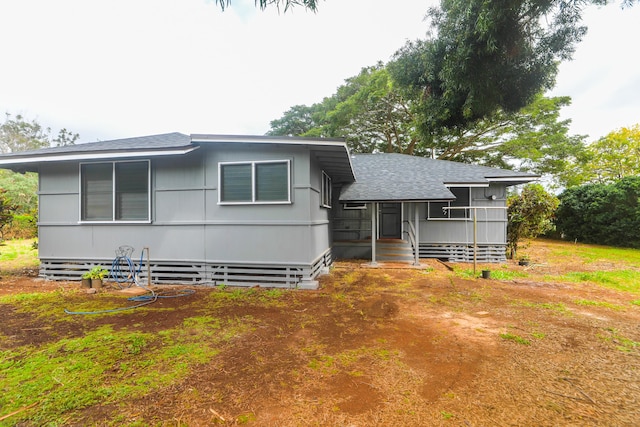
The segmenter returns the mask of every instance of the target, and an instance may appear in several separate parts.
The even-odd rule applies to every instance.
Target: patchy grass
[[[520,336],[510,333],[502,333],[498,336],[504,340],[512,341],[522,345],[531,345],[531,341]]]
[[[37,268],[39,264],[38,255],[38,250],[34,248],[35,239],[16,239],[14,240],[8,240],[0,242],[0,262],[4,271],[13,271],[28,268]]]
[[[640,293],[640,271],[634,270],[616,270],[612,271],[599,271],[577,272],[570,272],[559,277],[558,279],[573,282],[592,282],[605,287],[621,291],[636,293]]]
[[[603,301],[596,301],[583,299],[579,299],[574,301],[575,304],[583,306],[587,306],[602,307],[618,311],[624,310],[624,307],[618,304],[614,304],[609,302]]]
[[[606,328],[605,333],[598,336],[606,342],[613,344],[617,350],[626,353],[630,353],[635,349],[640,347],[640,343],[622,335],[616,328]]]
[[[622,261],[631,266],[640,267],[640,250],[628,248],[618,248],[605,246],[578,244],[574,244],[554,250],[552,253],[555,257],[567,257],[571,258],[578,257],[588,263],[607,261],[612,262],[618,262]]]
[[[182,325],[153,334],[139,331],[115,330],[109,325],[101,326],[76,338],[64,338],[35,348],[28,345],[0,352],[0,406],[6,413],[35,403],[35,408],[29,416],[30,421],[38,425],[55,424],[64,419],[63,414],[92,405],[119,401],[142,395],[181,379],[192,372],[197,366],[210,360],[219,353],[219,348],[234,337],[247,333],[253,328],[251,319],[246,317],[225,321],[212,317],[205,316],[185,319]],[[19,416],[11,421],[20,420]]]
[[[517,278],[524,278],[529,277],[528,273],[522,271],[510,270],[504,269],[496,266],[496,269],[490,269],[491,279],[498,280],[505,280],[503,281],[513,280]],[[482,273],[478,268],[474,277],[473,269],[454,267],[454,271],[457,276],[461,278],[465,278],[469,279],[481,277]]]
[[[532,302],[524,300],[516,300],[511,303],[515,306],[528,307],[537,309],[541,309],[548,310],[561,314],[570,314],[565,304],[561,302],[546,302],[542,303],[538,302]]]

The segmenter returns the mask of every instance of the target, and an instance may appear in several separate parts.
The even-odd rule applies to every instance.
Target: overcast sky
[[[231,134],[263,134],[269,130],[269,123],[295,104],[310,105],[333,93],[346,79],[378,61],[386,62],[406,41],[425,37],[427,26],[423,19],[428,7],[439,2],[431,0],[321,0],[317,15],[299,8],[281,14],[274,7],[262,12],[254,7],[254,0],[232,0],[232,6],[223,13],[213,0],[0,0],[0,65],[0,112],[19,113],[55,130],[64,127],[81,134],[80,143],[169,132]],[[640,6],[625,10],[614,4],[601,9],[592,8],[585,16],[590,31],[577,50],[574,61],[562,65],[554,95],[570,95],[574,104],[563,111],[563,117],[573,119],[572,133],[587,134],[592,141],[618,128],[640,123],[640,70],[637,64],[637,45],[640,38]]]

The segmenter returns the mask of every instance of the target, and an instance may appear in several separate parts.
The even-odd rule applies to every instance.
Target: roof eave
[[[346,146],[345,140],[341,139],[317,138],[298,137],[276,136],[239,135],[196,134],[190,134],[192,143],[228,143],[239,142],[246,143],[269,144],[304,145],[309,145]]]
[[[189,147],[169,148],[153,150],[146,149],[137,151],[133,150],[104,151],[98,152],[93,151],[81,152],[35,155],[20,157],[12,157],[0,159],[0,168],[8,168],[12,166],[17,166],[66,161],[100,160],[111,159],[133,158],[146,157],[154,157],[176,155],[183,155],[192,152],[200,147],[195,146],[187,146]]]

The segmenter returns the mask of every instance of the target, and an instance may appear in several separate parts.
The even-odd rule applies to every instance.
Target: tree
[[[75,143],[79,138],[79,134],[68,131],[65,127],[59,130],[58,135],[52,141],[55,145],[57,147],[71,145],[75,145]]]
[[[51,129],[42,127],[36,120],[29,121],[19,114],[12,118],[11,114],[6,113],[4,123],[0,124],[0,152],[7,153],[32,150],[54,146],[72,145],[79,139],[79,135],[64,128],[60,130],[54,139],[51,135]],[[0,189],[2,197],[1,201],[5,207],[0,213],[0,230],[9,224],[13,229],[19,228],[16,221],[12,226],[10,221],[1,222],[3,213],[13,215],[20,215],[23,222],[31,223],[36,221],[38,208],[38,174],[31,172],[23,174],[0,169]]]
[[[560,174],[560,180],[567,187],[591,183],[611,183],[628,176],[640,176],[640,123],[628,128],[622,128],[612,132],[595,142],[588,145],[580,156]]]
[[[565,239],[597,244],[640,248],[640,176],[626,177],[612,183],[591,183],[566,189],[559,197],[560,203],[555,220],[557,231],[561,233]]]
[[[359,75],[346,79],[344,84],[338,88],[335,94],[312,106],[298,105],[285,112],[283,117],[271,122],[270,135],[286,135],[345,138],[351,152],[392,152],[507,168],[515,167],[542,174],[553,174],[563,169],[579,156],[583,148],[583,136],[568,136],[570,120],[560,120],[560,108],[570,104],[570,97],[547,98],[537,94],[532,103],[512,114],[499,110],[491,116],[467,125],[444,129],[431,135],[429,139],[416,131],[418,125],[411,100],[407,99],[392,80],[386,67],[380,63],[375,66],[363,68]]]
[[[499,110],[490,116],[466,126],[459,126],[443,129],[430,138],[435,158],[506,168],[512,168],[517,165],[519,169],[534,172],[542,175],[559,173],[579,157],[584,149],[583,136],[569,136],[570,120],[560,120],[560,111],[563,106],[569,105],[571,101],[569,97],[557,97],[549,98],[538,94],[531,103],[515,113],[509,113]]]
[[[255,0],[255,4],[262,10],[264,10],[270,5],[275,5],[279,9],[283,3],[285,12],[290,8],[294,6],[302,6],[307,9],[316,12],[317,10],[318,0]],[[223,11],[231,5],[231,0],[216,0],[216,4],[220,6]]]
[[[34,120],[26,121],[19,113],[13,120],[10,114],[6,113],[4,122],[0,127],[0,152],[7,153],[22,151],[33,150],[50,146],[49,134],[51,129],[44,128]]]
[[[79,138],[79,134],[71,132],[64,128],[60,130],[56,138],[51,139],[51,127],[44,128],[35,120],[27,121],[23,116],[19,114],[12,118],[10,113],[5,113],[5,121],[0,126],[0,152],[7,153],[39,149],[48,147],[55,143],[56,146],[71,145],[75,143]]]
[[[553,228],[553,223],[552,221],[554,213],[560,201],[554,195],[547,193],[542,185],[538,184],[528,184],[522,189],[521,193],[510,196],[507,201],[508,207],[507,245],[510,257],[514,259],[517,255],[518,243],[523,239],[532,239],[541,235]]]
[[[396,53],[389,69],[393,77],[415,101],[415,112],[418,117],[418,129],[427,139],[443,128],[467,127],[474,122],[491,116],[499,110],[509,113],[516,112],[532,102],[537,94],[553,87],[559,61],[570,59],[576,45],[586,32],[586,28],[580,25],[582,10],[587,4],[607,4],[609,0],[442,0],[439,8],[429,10],[434,37],[408,43]],[[634,4],[635,0],[624,0],[625,5]]]
[[[5,196],[5,190],[0,189],[0,240],[3,239],[4,232],[6,227],[11,223],[16,207],[9,202]]]
[[[345,84],[340,86],[335,94],[310,107],[299,105],[288,110],[281,119],[273,120],[268,135],[291,135],[316,137],[345,138],[352,152],[391,152],[424,155],[419,146],[419,139],[415,131],[411,108],[408,103],[395,88],[384,64],[379,63],[374,66],[363,68],[358,75],[345,80]]]

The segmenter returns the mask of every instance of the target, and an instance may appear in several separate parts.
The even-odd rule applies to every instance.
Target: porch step
[[[380,261],[397,262],[414,262],[414,254],[410,243],[401,239],[380,239],[376,241],[376,260]]]

